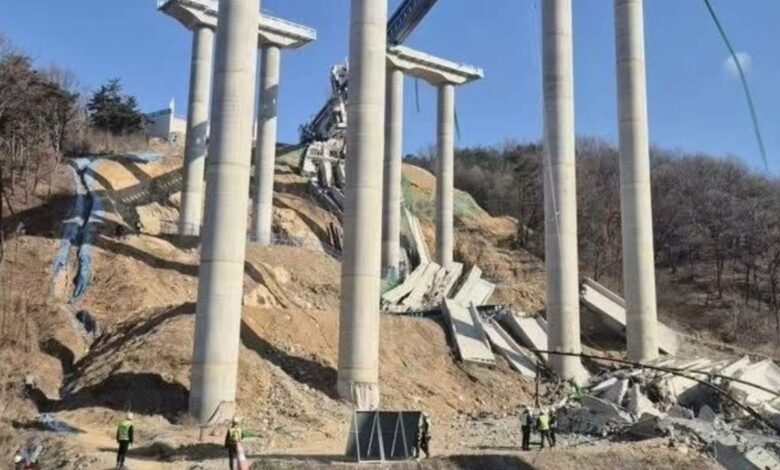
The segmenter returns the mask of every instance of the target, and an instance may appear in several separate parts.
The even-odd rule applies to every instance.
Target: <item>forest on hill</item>
[[[651,152],[651,167],[655,256],[659,278],[671,277],[706,291],[713,302],[728,301],[743,310],[748,309],[772,325],[775,333],[763,331],[763,336],[773,335],[775,344],[780,345],[780,180],[751,169],[734,157],[724,157],[654,148]],[[493,215],[507,215],[517,218],[520,227],[516,239],[517,246],[543,256],[544,234],[543,199],[543,151],[540,143],[508,143],[500,147],[482,147],[462,148],[456,151],[455,186],[470,194]],[[579,256],[582,277],[591,277],[620,290],[622,267],[619,159],[617,149],[605,141],[582,137],[577,143],[577,181]],[[407,161],[435,171],[434,148],[407,157]],[[663,301],[663,292],[659,292],[659,302]]]

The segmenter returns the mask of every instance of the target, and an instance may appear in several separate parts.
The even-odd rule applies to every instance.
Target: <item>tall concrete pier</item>
[[[575,165],[575,155],[572,14],[571,0],[542,0],[542,13],[543,75],[545,150],[543,170],[545,214],[545,251],[547,302],[547,319],[549,323],[549,349],[557,351],[575,353],[581,352],[580,335]],[[582,369],[580,358],[550,355],[550,364],[563,379],[579,379]]]
[[[377,210],[382,203],[382,158],[384,147],[387,0],[351,0],[349,89],[347,147],[349,167],[345,191],[344,232],[344,254],[342,266],[342,288],[340,317],[337,390],[340,396],[354,404],[357,409],[372,410],[379,406],[378,362],[379,350],[379,313],[381,246],[381,211]]]
[[[259,91],[258,118],[258,128],[255,155],[255,185],[253,193],[253,228],[252,233],[254,241],[267,246],[271,243],[271,232],[273,205],[273,184],[277,136],[277,107],[280,66],[280,49],[278,45],[270,44],[261,47],[261,66]]]
[[[615,20],[619,121],[621,199],[623,255],[624,295],[626,303],[628,358],[638,361],[648,361],[658,357],[657,322],[650,176],[643,15],[643,0],[615,0]]]
[[[203,178],[208,136],[208,113],[213,65],[214,30],[210,26],[198,25],[193,32],[191,68],[185,150],[184,169],[181,200],[181,211],[179,225],[179,233],[183,235],[199,235],[201,220],[204,182]]]
[[[234,408],[238,361],[247,213],[254,100],[259,0],[222,0],[219,4],[219,25],[216,40],[214,92],[211,110],[211,135],[206,170],[206,202],[200,265],[190,399],[190,413],[201,423],[230,416]]]
[[[400,261],[400,237],[402,190],[402,163],[403,123],[404,75],[402,71],[388,64],[386,90],[385,135],[383,208],[382,239],[382,264],[383,272],[398,272]]]
[[[437,143],[436,182],[435,202],[436,210],[436,222],[435,259],[437,263],[446,268],[451,268],[453,261],[454,235],[454,109],[455,92],[454,85],[445,82],[438,87]]]

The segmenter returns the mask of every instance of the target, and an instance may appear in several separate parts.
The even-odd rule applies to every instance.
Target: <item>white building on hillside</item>
[[[172,98],[168,107],[169,108],[154,112],[145,115],[149,122],[148,133],[149,137],[154,137],[164,139],[173,142],[179,142],[183,143],[186,136],[186,118],[175,115],[175,104]]]

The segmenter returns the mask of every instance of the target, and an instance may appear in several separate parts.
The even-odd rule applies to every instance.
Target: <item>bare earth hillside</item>
[[[65,173],[55,175],[57,191],[37,198],[23,209],[26,231],[11,238],[3,273],[3,307],[0,325],[0,461],[7,462],[21,443],[38,438],[44,445],[44,468],[113,468],[113,433],[118,419],[128,410],[136,412],[137,447],[130,453],[130,469],[223,468],[222,428],[197,428],[186,417],[199,258],[197,242],[163,234],[115,235],[112,224],[135,224],[128,219],[153,203],[165,209],[158,214],[175,212],[178,197],[157,182],[178,170],[177,158],[148,164],[110,162],[97,167],[111,225],[98,231],[92,251],[91,283],[83,296],[71,299],[78,261],[72,249],[63,273],[52,278],[52,264],[60,245],[60,228],[72,204]],[[282,164],[278,167],[274,232],[305,241],[298,246],[247,247],[241,339],[238,408],[246,427],[258,433],[247,445],[257,468],[340,467],[351,410],[335,396],[340,278],[340,262],[322,251],[329,224],[338,220],[307,197],[305,181]],[[381,324],[381,380],[383,409],[427,409],[435,418],[433,449],[441,458],[393,468],[652,468],[709,468],[707,458],[667,448],[664,442],[651,441],[635,446],[607,444],[527,455],[516,453],[518,434],[516,414],[520,405],[531,401],[535,385],[500,362],[494,369],[456,363],[442,324],[435,319],[383,316]],[[532,255],[508,248],[517,226],[512,219],[489,217],[466,193],[456,195],[457,260],[478,265],[500,286],[493,300],[533,312],[543,309],[543,264]],[[421,216],[429,244],[434,230],[429,211],[435,179],[421,169],[405,166],[407,203]],[[45,413],[76,429],[73,433],[52,433],[40,420]],[[78,312],[88,312],[98,327],[93,331],[77,318]],[[141,194],[133,203],[122,200],[128,194]],[[160,220],[159,229],[172,221]]]

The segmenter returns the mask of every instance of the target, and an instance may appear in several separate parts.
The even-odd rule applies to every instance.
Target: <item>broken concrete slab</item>
[[[399,304],[407,310],[413,310],[422,308],[426,297],[433,287],[437,276],[442,276],[446,273],[446,269],[435,263],[428,263],[425,269],[417,280],[411,291]]]
[[[534,355],[517,344],[509,335],[493,318],[483,323],[483,327],[488,337],[494,348],[500,355],[504,357],[512,368],[525,376],[532,377],[536,377],[536,365],[534,361]]]
[[[387,292],[382,297],[382,301],[389,304],[395,304],[399,302],[410,293],[419,282],[420,278],[426,271],[429,263],[424,263],[417,266],[401,284]]]
[[[631,422],[630,416],[611,403],[598,398],[586,395],[579,398],[579,405],[572,403],[559,409],[557,415],[560,431],[569,432],[594,435],[605,437],[628,426]]]
[[[699,410],[697,418],[704,421],[710,422],[714,422],[717,417],[716,413],[707,405],[703,405]]]
[[[672,405],[667,411],[667,415],[672,418],[693,419],[694,415],[693,411],[682,407],[678,405]]]
[[[618,406],[608,401],[589,395],[585,395],[580,398],[580,403],[594,414],[598,414],[617,422],[626,423],[631,423],[632,420],[629,414],[624,411]]]
[[[775,468],[777,456],[774,452],[769,451],[770,446],[776,445],[778,439],[774,436],[770,437],[743,429],[733,429],[719,421],[712,422],[696,419],[685,419],[668,417],[661,420],[659,425],[669,429],[676,440],[683,436],[692,436],[712,449],[712,454],[721,465],[730,470]]]
[[[754,447],[743,454],[745,459],[758,469],[765,470],[780,470],[780,458],[767,450],[767,449],[760,447]]]
[[[608,328],[625,338],[626,323],[625,300],[602,285],[590,279],[586,279],[582,284],[580,297],[583,304],[596,313],[601,314],[601,319]],[[675,355],[679,348],[679,338],[676,332],[658,321],[658,332],[659,350],[667,354]]]
[[[492,352],[479,315],[474,315],[469,308],[449,299],[444,299],[442,306],[451,334],[459,356],[462,360],[487,364],[495,364],[495,357]]]
[[[710,389],[694,379],[705,380],[712,367],[712,361],[706,358],[700,358],[696,359],[680,361],[676,360],[665,366],[679,371],[693,378],[671,373],[659,373],[655,375],[655,380],[664,396],[667,401],[685,406],[701,403],[709,403],[711,396]]]
[[[440,304],[441,300],[448,297],[454,286],[462,275],[464,264],[455,262],[451,265],[449,269],[443,269],[443,275],[435,280],[433,288],[430,294],[430,302],[436,304]]]
[[[664,436],[666,434],[663,428],[659,425],[661,417],[647,414],[641,416],[637,421],[630,426],[627,430],[628,435],[637,439],[650,439]]]
[[[624,399],[629,388],[629,383],[628,379],[620,379],[608,387],[600,391],[597,396],[602,399],[609,401],[622,407],[623,398]]]
[[[451,299],[463,305],[469,305],[473,303],[477,306],[486,305],[495,289],[495,285],[481,278],[481,271],[478,267],[473,266],[462,281],[455,294]]]
[[[768,403],[764,403],[760,412],[763,417],[773,425],[776,429],[780,429],[780,409]]]
[[[630,389],[628,393],[628,399],[627,408],[631,415],[638,417],[645,415],[656,416],[661,416],[664,414],[657,409],[655,405],[642,393],[639,384],[634,384]]]
[[[431,262],[431,258],[426,244],[424,239],[422,230],[419,224],[419,220],[405,207],[403,208],[402,229],[402,233],[407,240],[413,259],[416,259],[419,264],[423,264]]]
[[[620,379],[614,376],[606,379],[601,382],[594,387],[590,389],[591,394],[597,396],[601,394],[605,390],[617,383]]]
[[[771,390],[780,391],[780,368],[772,361],[767,359],[750,365],[735,374],[735,378],[758,385],[764,388]],[[765,402],[774,400],[778,398],[776,394],[756,388],[746,384],[735,382],[731,382],[730,387],[730,392],[732,396],[752,406],[758,406]]]
[[[780,470],[780,460],[765,449],[758,447],[752,448],[744,452],[736,445],[729,445],[719,441],[712,443],[716,461],[728,470]]]
[[[751,362],[750,358],[748,356],[744,356],[739,359],[732,361],[725,366],[715,371],[717,374],[722,375],[728,377],[735,377],[735,375],[741,372],[745,368],[749,366]]]
[[[523,316],[509,310],[500,320],[502,325],[523,345],[536,351],[546,351],[548,346],[547,321],[540,316],[530,317]],[[547,353],[540,353],[543,360],[547,361]]]

